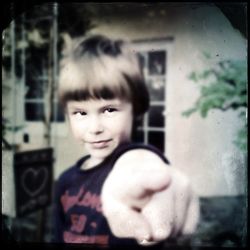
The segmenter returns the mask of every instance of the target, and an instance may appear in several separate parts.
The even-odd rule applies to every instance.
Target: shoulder
[[[121,158],[130,158],[135,160],[144,159],[146,158],[149,159],[148,157],[153,158],[159,158],[164,162],[169,165],[170,165],[170,163],[166,156],[162,153],[159,149],[152,145],[148,145],[140,143],[126,143],[121,145],[117,148],[117,149],[114,155],[115,160],[117,160]]]
[[[117,162],[126,162],[142,163],[146,163],[150,162],[151,163],[157,161],[163,162],[163,161],[159,155],[152,151],[142,148],[136,148],[138,149],[134,149],[124,152],[117,160]]]
[[[63,186],[68,184],[66,183],[72,183],[72,178],[76,175],[78,171],[80,166],[86,158],[87,157],[82,157],[73,165],[72,165],[61,173],[59,177],[56,182],[58,184],[56,185]]]
[[[169,161],[168,160],[158,149],[151,145],[139,144],[126,144],[128,145],[123,145],[119,152],[120,153],[117,153],[115,164],[114,163],[115,168],[121,168],[125,165],[127,169],[127,167],[130,166],[132,170],[135,166],[138,170],[138,168],[143,167],[144,169],[149,168],[147,167],[152,168],[156,171],[156,168],[164,166],[169,165]]]

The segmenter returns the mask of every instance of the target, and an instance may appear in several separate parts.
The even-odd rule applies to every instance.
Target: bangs
[[[69,101],[73,100],[78,101],[85,101],[91,99],[104,99],[108,100],[118,98],[123,99],[130,100],[129,95],[130,94],[126,94],[126,90],[121,86],[121,88],[112,88],[101,85],[99,89],[95,84],[92,89],[87,88],[83,89],[83,88],[73,89],[69,89],[69,90],[64,92],[62,96],[59,98],[63,101],[62,102],[63,105]]]
[[[119,65],[108,58],[104,58],[103,60],[99,60],[91,58],[90,60],[86,60],[79,62],[75,63],[71,62],[64,66],[61,71],[59,82],[61,87],[59,90],[59,94],[63,107],[69,100],[83,101],[91,99],[111,99],[118,98],[127,100],[131,102],[131,91],[128,85],[127,80],[125,74],[119,70]]]

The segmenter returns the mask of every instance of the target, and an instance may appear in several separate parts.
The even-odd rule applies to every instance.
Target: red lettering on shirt
[[[82,200],[83,201],[81,201],[77,204],[80,205],[87,207],[92,207],[90,208],[97,210],[95,211],[100,212],[102,211],[101,208],[101,203],[100,196],[93,194],[92,194],[89,192],[87,192],[84,196]]]
[[[86,207],[90,206],[91,202],[91,198],[92,196],[90,192],[87,192],[84,196],[83,200],[81,201],[81,205],[86,206]]]
[[[64,242],[67,243],[84,243],[91,244],[106,245],[108,244],[109,236],[107,235],[99,235],[93,236],[81,235],[77,235],[72,233],[68,231],[64,231],[63,236]]]
[[[61,197],[61,201],[63,208],[64,212],[66,213],[69,209],[75,205],[83,206],[86,207],[90,207],[98,212],[102,213],[102,208],[100,196],[92,193],[88,191],[83,195],[84,191],[84,189],[82,186],[81,188],[77,194],[75,195],[69,195],[69,191],[67,189],[65,192]],[[83,196],[83,197],[80,201],[80,197]]]
[[[90,225],[92,226],[90,227],[97,228],[97,223],[96,222],[92,222]]]
[[[71,221],[72,225],[71,227],[71,231],[73,231],[77,233],[79,233],[83,232],[84,229],[86,224],[87,218],[85,215],[72,214],[71,217]]]
[[[72,207],[76,204],[77,204],[78,201],[80,197],[83,193],[84,192],[84,188],[82,187],[79,191],[77,195],[73,195],[71,196],[70,197],[69,192],[70,191],[66,190],[64,195],[62,195],[61,200],[62,205],[65,213]]]
[[[100,212],[102,211],[101,208],[101,202],[100,197],[94,194],[93,196],[92,194],[91,201],[91,208],[95,208],[96,210],[96,211]]]

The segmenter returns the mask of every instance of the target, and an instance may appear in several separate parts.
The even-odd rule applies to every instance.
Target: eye
[[[88,114],[87,113],[83,111],[74,111],[73,114],[74,115],[80,116],[84,116]]]
[[[115,108],[111,108],[109,107],[104,109],[104,113],[108,113],[108,114],[116,112],[118,110]]]

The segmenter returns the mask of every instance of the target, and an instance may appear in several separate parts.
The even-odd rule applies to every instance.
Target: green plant
[[[200,96],[192,107],[181,114],[187,117],[196,112],[198,112],[203,118],[207,117],[210,110],[217,109],[222,111],[233,110],[239,110],[239,117],[242,121],[243,125],[238,131],[234,142],[238,148],[245,152],[247,151],[247,121],[246,117],[247,107],[247,62],[244,60],[225,60],[219,62],[212,67],[199,72],[191,72],[189,79],[200,85]],[[207,59],[210,59],[209,54],[204,54]]]

